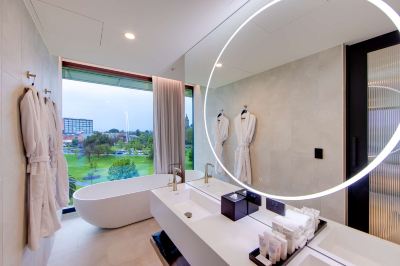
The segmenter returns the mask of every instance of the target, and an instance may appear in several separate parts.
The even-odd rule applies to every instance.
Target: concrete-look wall
[[[289,195],[302,195],[320,191],[341,183],[344,179],[344,167],[345,145],[344,141],[345,123],[344,55],[342,46],[338,46],[233,83],[216,89],[210,89],[207,104],[207,120],[209,132],[213,135],[213,124],[220,109],[225,109],[225,114],[230,120],[230,135],[224,146],[224,164],[233,174],[234,164],[234,154],[237,144],[236,133],[234,127],[234,117],[240,113],[244,104],[248,105],[248,110],[256,116],[257,122],[255,134],[250,148],[252,165],[253,187],[272,194]],[[323,216],[345,224],[345,190],[329,196],[304,202],[290,202],[289,204],[300,206],[306,205],[321,210]],[[196,100],[197,105],[195,136],[195,168],[202,169],[205,161],[214,161],[205,137],[202,119],[202,104],[204,100],[204,88]],[[314,148],[324,148],[324,160],[319,160],[314,158]]]
[[[25,159],[20,127],[19,101],[24,93],[24,86],[29,84],[25,72],[29,70],[37,75],[35,85],[40,90],[47,88],[52,90],[52,97],[59,105],[61,101],[61,96],[58,58],[50,55],[35,26],[22,0],[0,0],[0,148],[0,265],[9,266],[24,265],[44,265],[43,261],[50,250],[52,239],[42,240],[42,248],[36,252],[31,252],[25,248],[26,238],[26,186]]]

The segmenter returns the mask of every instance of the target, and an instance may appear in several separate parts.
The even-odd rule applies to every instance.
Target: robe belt
[[[49,156],[45,155],[43,156],[32,156],[28,158],[29,160],[27,167],[27,171],[28,173],[37,174],[38,163],[44,162],[48,162],[49,160]]]
[[[245,143],[244,144],[240,144],[239,143],[238,148],[249,148],[249,146],[250,144]]]

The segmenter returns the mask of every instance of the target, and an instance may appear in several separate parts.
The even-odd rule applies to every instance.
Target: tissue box
[[[247,205],[247,213],[248,215],[253,213],[259,210],[259,205],[260,207],[262,203],[260,202],[262,201],[261,196],[257,194],[250,191],[245,190],[247,189],[243,189],[236,192],[237,193],[245,197],[246,197]]]
[[[221,196],[221,214],[222,214],[234,221],[236,221],[242,218],[247,215],[247,203],[246,198],[242,195],[241,195],[234,192]],[[236,199],[231,196],[234,194],[238,195]]]

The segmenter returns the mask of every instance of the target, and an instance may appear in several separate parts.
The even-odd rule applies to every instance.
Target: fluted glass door
[[[368,53],[368,158],[370,162],[382,149],[391,137],[400,122],[400,45],[396,45],[387,48]],[[400,244],[400,145],[398,145],[382,164],[375,169],[370,175],[369,182],[369,233],[382,238]]]

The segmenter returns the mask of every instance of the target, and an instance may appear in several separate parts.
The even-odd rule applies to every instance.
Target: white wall
[[[176,80],[185,81],[185,56],[183,56],[181,57],[171,65],[166,68],[156,75],[162,77]]]
[[[0,0],[0,148],[0,261],[0,265],[9,266],[22,265],[24,261],[28,265],[43,265],[42,260],[51,247],[51,240],[44,240],[42,249],[34,253],[25,251],[26,233],[26,211],[25,194],[26,189],[25,160],[19,122],[19,101],[24,92],[24,86],[29,84],[24,73],[29,70],[37,75],[35,85],[40,90],[47,88],[53,90],[52,97],[59,105],[61,101],[61,95],[59,75],[59,63],[58,58],[50,55],[26,9],[22,0]]]
[[[342,46],[338,46],[293,62],[216,89],[210,89],[207,104],[207,117],[208,129],[212,135],[212,125],[221,107],[225,110],[225,115],[231,119],[230,136],[225,145],[225,165],[233,174],[234,164],[234,152],[237,144],[233,121],[234,117],[240,112],[244,104],[248,105],[249,111],[256,115],[257,119],[256,131],[251,148],[253,187],[272,194],[289,195],[301,195],[321,191],[344,181],[344,167],[345,145],[344,141],[345,123],[344,56]],[[321,210],[323,216],[345,224],[345,192],[342,191],[330,196],[305,202],[291,202],[292,205],[307,205]],[[204,88],[200,96],[195,100],[196,105],[195,152],[195,169],[202,169],[205,161],[214,161],[205,138],[202,116],[202,105],[204,98]],[[324,148],[324,160],[314,159],[314,148]]]

